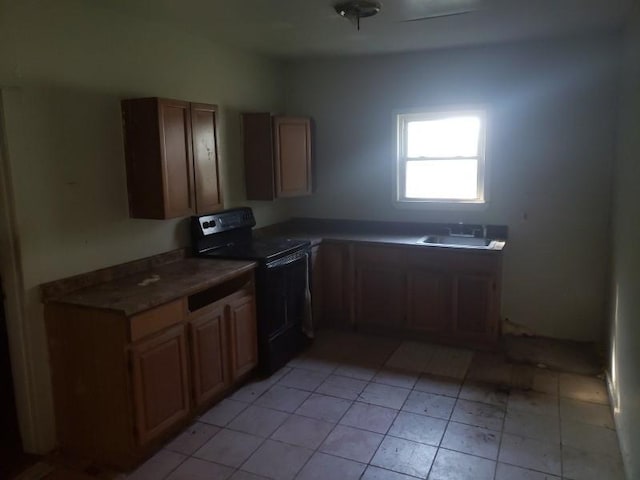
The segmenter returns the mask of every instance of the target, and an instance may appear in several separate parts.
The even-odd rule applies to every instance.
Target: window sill
[[[444,211],[482,211],[488,208],[488,201],[476,202],[457,202],[435,201],[399,201],[397,200],[392,202],[394,207],[398,209],[415,210],[430,210],[435,211],[439,210]]]

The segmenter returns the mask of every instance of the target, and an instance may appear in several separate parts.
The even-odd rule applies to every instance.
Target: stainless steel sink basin
[[[417,242],[422,244],[468,248],[492,249],[495,247],[496,241],[494,240],[468,236],[450,236],[430,235],[425,237]]]

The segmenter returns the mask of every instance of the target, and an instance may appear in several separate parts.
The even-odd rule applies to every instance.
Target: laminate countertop
[[[310,241],[312,246],[318,245],[324,241],[334,241],[396,245],[409,246],[422,249],[431,248],[450,250],[452,249],[459,250],[471,251],[480,253],[485,252],[489,254],[502,251],[505,245],[504,241],[498,242],[496,248],[480,248],[462,245],[442,245],[426,244],[422,242],[426,235],[404,234],[352,232],[329,231],[321,232],[308,232],[292,229],[286,229],[279,233],[280,236],[285,236],[288,238],[306,240]]]
[[[185,258],[180,260],[127,276],[73,291],[59,297],[46,299],[46,303],[56,303],[107,310],[131,316],[160,305],[197,292],[232,279],[255,268],[256,262],[197,258]]]

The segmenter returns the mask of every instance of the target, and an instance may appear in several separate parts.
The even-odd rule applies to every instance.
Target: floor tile
[[[444,395],[452,397],[457,397],[461,387],[461,380],[449,377],[445,377],[428,374],[423,373],[419,378],[414,386],[414,390]]]
[[[259,476],[251,473],[245,472],[238,470],[230,477],[230,480],[269,480],[267,477]]]
[[[289,362],[288,366],[308,370],[329,374],[333,372],[337,367],[339,363],[334,360],[322,358],[316,358],[308,355],[304,355],[296,358]]]
[[[467,377],[469,380],[499,385],[509,385],[512,375],[513,365],[507,362],[504,355],[499,353],[480,352],[476,352],[473,357],[473,361],[470,366]]]
[[[273,373],[271,375],[268,379],[272,384],[276,383],[287,374],[291,371],[291,367],[281,367],[280,369]]]
[[[164,447],[165,449],[180,453],[187,455],[190,455],[198,449],[218,432],[220,428],[205,423],[197,422],[187,428]]]
[[[527,438],[505,433],[503,436],[498,461],[555,475],[561,475],[561,449],[559,444]]]
[[[185,455],[162,449],[133,472],[127,476],[127,480],[154,480],[165,477],[182,463],[187,458]]]
[[[505,411],[499,407],[492,405],[475,402],[460,399],[457,401],[450,419],[458,422],[499,431],[502,429],[503,421],[505,415]]]
[[[434,375],[463,379],[466,374],[473,357],[473,351],[462,349],[446,347],[437,347],[423,369],[423,371]]]
[[[415,372],[419,372],[423,371],[432,354],[435,347],[431,345],[422,343],[405,341],[394,351],[385,364],[386,368],[393,368]]]
[[[407,412],[400,412],[396,418],[388,434],[394,436],[435,446],[439,445],[448,422],[443,420]]]
[[[559,377],[557,373],[540,369],[534,369],[533,378],[532,389],[537,392],[558,396],[559,394]]]
[[[270,379],[263,379],[265,380],[253,381],[248,383],[233,393],[229,398],[232,400],[240,401],[248,403],[252,402],[269,389],[275,383]]]
[[[619,457],[620,453],[618,439],[615,431],[607,428],[569,420],[563,420],[561,426],[563,446],[567,446],[585,451]]]
[[[409,395],[402,408],[403,411],[421,414],[448,420],[452,412],[456,402],[454,398],[430,393],[416,391],[412,391]]]
[[[560,415],[562,420],[572,420],[590,424],[614,429],[614,421],[609,406],[599,404],[584,402],[577,400],[562,398],[560,400]]]
[[[441,446],[445,448],[494,460],[498,457],[498,453],[501,433],[496,431],[483,428],[466,425],[454,422],[450,422],[447,427]]]
[[[437,448],[424,444],[387,436],[383,441],[371,462],[372,465],[417,477],[426,478],[431,466],[437,450]]]
[[[493,405],[505,408],[508,400],[508,394],[500,390],[498,385],[473,381],[465,381],[459,394],[459,398]]]
[[[397,410],[387,408],[374,405],[355,402],[349,409],[340,421],[341,424],[358,428],[384,434],[387,432],[398,412]]]
[[[351,402],[347,400],[318,394],[313,394],[296,410],[296,414],[334,423],[338,422],[351,405]]]
[[[507,411],[518,411],[540,415],[545,415],[559,417],[559,408],[558,397],[541,393],[529,391],[522,391],[514,390],[509,396]]]
[[[608,405],[609,401],[606,383],[599,378],[581,375],[563,373],[559,375],[559,386],[560,396],[582,401]]]
[[[380,370],[373,379],[374,382],[389,385],[411,389],[415,385],[420,373],[388,367],[387,367]]]
[[[305,448],[286,444],[268,439],[262,446],[260,446],[242,466],[241,469],[248,472],[253,473],[277,480],[291,480],[302,468],[314,451]]]
[[[292,368],[290,372],[285,375],[278,381],[278,385],[282,386],[295,388],[300,390],[313,391],[323,382],[328,375],[326,372],[319,372],[295,368]]]
[[[496,462],[491,460],[448,450],[442,448],[439,449],[429,475],[428,480],[493,480],[496,466]]]
[[[295,411],[304,401],[310,394],[309,392],[283,386],[276,384],[255,401],[255,405],[291,413]]]
[[[279,427],[271,437],[272,439],[291,444],[311,449],[315,449],[319,447],[331,430],[334,428],[335,424],[311,418],[296,415],[292,415]]]
[[[564,447],[562,451],[563,463],[563,474],[564,478],[572,480],[624,480],[625,476],[623,466],[619,457],[588,452],[568,447]]]
[[[371,383],[370,382],[360,395],[358,400],[362,402],[382,406],[399,410],[408,396],[410,392],[408,389],[381,384]]]
[[[495,480],[561,480],[560,477],[519,467],[502,463],[498,463]]]
[[[235,418],[228,426],[229,429],[242,432],[247,433],[261,437],[268,437],[288,418],[289,414],[282,412],[257,406],[250,406]]]
[[[364,474],[361,478],[361,480],[415,480],[416,477],[410,476],[385,469],[373,466],[368,466]]]
[[[316,390],[317,393],[343,398],[349,400],[356,400],[367,384],[365,381],[352,378],[334,375],[330,375]]]
[[[234,472],[233,468],[209,462],[195,458],[189,458],[183,463],[167,477],[167,480],[212,480],[210,479],[223,480],[228,479]]]
[[[323,443],[319,450],[325,453],[368,464],[383,439],[383,435],[342,425],[338,425],[328,436]]]
[[[192,455],[195,457],[233,467],[239,467],[258,447],[263,442],[262,438],[244,433],[223,429]]]
[[[341,480],[356,480],[360,479],[366,465],[342,458],[316,452],[307,463],[295,479],[300,480],[324,480],[328,479]]]
[[[369,381],[374,377],[379,367],[366,363],[354,362],[350,362],[348,363],[344,363],[338,366],[334,373],[334,374],[347,377],[358,379],[358,380]]]
[[[228,399],[224,399],[200,417],[198,421],[222,427],[226,426],[231,421],[249,405],[245,402],[241,402]]]
[[[556,443],[560,443],[560,423],[559,418],[545,415],[538,415],[524,412],[514,411],[509,411],[505,418],[504,432],[544,441]]]

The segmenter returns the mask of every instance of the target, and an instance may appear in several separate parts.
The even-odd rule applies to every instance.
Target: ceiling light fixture
[[[359,32],[360,29],[360,19],[373,16],[380,12],[381,6],[380,2],[365,0],[352,0],[350,1],[342,2],[334,5],[336,12],[343,17],[349,19],[356,27]]]

